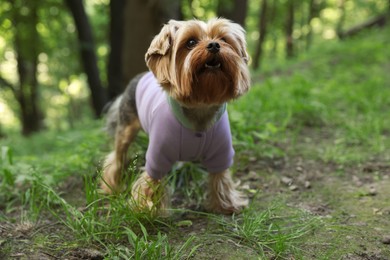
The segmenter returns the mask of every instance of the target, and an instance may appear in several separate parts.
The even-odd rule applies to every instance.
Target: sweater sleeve
[[[177,137],[181,133],[174,128],[172,123],[166,122],[173,119],[169,116],[164,116],[168,113],[165,113],[166,107],[161,107],[153,113],[152,121],[150,125],[149,134],[149,143],[148,148],[146,154],[146,170],[149,176],[155,179],[160,179],[164,177],[172,168],[173,164],[178,160],[179,152],[177,148],[178,144],[177,143],[179,139]]]

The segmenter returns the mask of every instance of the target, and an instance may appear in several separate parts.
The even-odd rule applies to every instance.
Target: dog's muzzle
[[[210,53],[215,54],[219,52],[220,50],[220,44],[217,42],[211,42],[207,45],[207,49]]]

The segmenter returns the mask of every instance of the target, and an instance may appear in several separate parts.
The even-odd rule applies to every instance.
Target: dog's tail
[[[114,101],[107,104],[103,110],[104,111],[106,112],[106,125],[104,129],[107,131],[110,136],[114,136],[119,122],[119,109],[121,101],[123,97],[122,95],[118,97],[114,100]]]

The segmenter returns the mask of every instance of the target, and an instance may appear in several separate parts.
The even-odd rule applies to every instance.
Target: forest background
[[[384,0],[144,0],[1,0],[0,5],[0,259],[359,259],[390,259],[390,116],[390,0]],[[173,192],[171,214],[167,219],[132,211],[128,192],[112,196],[102,196],[98,191],[103,158],[112,148],[111,140],[104,131],[104,107],[122,91],[131,77],[145,70],[144,54],[154,36],[169,19],[206,19],[220,15],[239,23],[246,29],[252,81],[250,92],[228,106],[234,147],[236,152],[232,174],[251,201],[249,207],[240,214],[229,216],[210,214],[203,208],[206,173],[195,164],[179,164],[173,168],[167,183]],[[147,136],[141,133],[130,148],[130,162],[125,180],[129,187],[144,165]]]
[[[212,1],[198,0],[183,1],[165,0],[159,1],[93,0],[83,1],[71,0],[29,1],[17,0],[0,2],[0,86],[0,130],[10,129],[19,129],[24,136],[46,128],[61,130],[70,129],[84,118],[100,117],[105,104],[119,94],[134,75],[147,69],[144,62],[144,54],[153,36],[158,33],[162,25],[170,19],[188,19],[195,18],[204,20],[217,16],[225,17],[241,24],[247,31],[247,39],[252,60],[251,66],[255,71],[262,67],[266,67],[269,61],[290,59],[298,56],[320,42],[337,40],[350,36],[365,28],[385,24],[389,2],[384,0],[306,0],[302,1],[288,0],[263,1],[257,0],[216,0]]]

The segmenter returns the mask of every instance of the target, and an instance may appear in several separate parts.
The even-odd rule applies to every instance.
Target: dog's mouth
[[[211,70],[219,69],[221,66],[221,62],[219,58],[215,57],[211,58],[213,59],[208,60],[205,64],[205,68],[208,69],[213,69]]]

